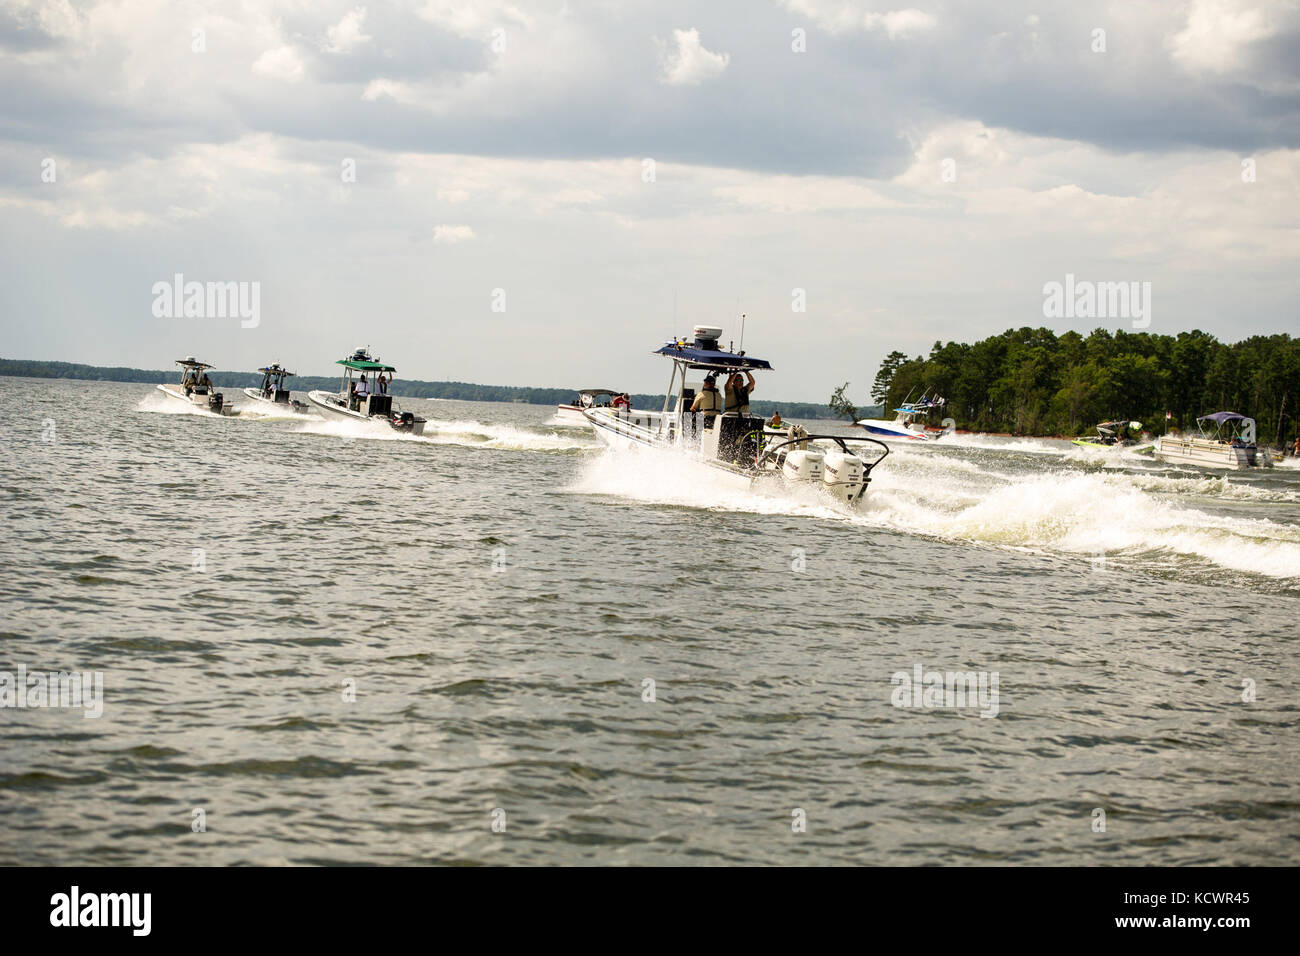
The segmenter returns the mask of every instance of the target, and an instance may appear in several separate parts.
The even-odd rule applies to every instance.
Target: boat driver
[[[715,375],[711,374],[704,379],[704,383],[700,392],[695,398],[690,409],[691,412],[703,412],[706,422],[711,422],[719,413],[721,409],[721,396],[715,384],[716,379]]]

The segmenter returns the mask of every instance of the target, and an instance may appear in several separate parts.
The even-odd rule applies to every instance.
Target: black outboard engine
[[[415,414],[411,412],[401,412],[400,414],[392,416],[392,420],[397,427],[404,429],[409,429],[413,428]]]
[[[222,393],[209,393],[208,402],[210,410],[220,412],[224,404],[224,397]]]

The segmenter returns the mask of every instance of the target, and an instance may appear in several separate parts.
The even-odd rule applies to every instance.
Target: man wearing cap
[[[715,385],[716,377],[711,374],[705,377],[703,388],[695,398],[690,409],[691,412],[704,412],[706,421],[710,421],[721,412],[721,397]]]

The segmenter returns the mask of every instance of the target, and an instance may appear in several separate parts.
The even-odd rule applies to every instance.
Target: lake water
[[[0,864],[306,864],[363,863],[1294,864],[1300,861],[1300,664],[1300,469],[1217,474],[1049,441],[959,436],[951,446],[897,448],[877,470],[861,511],[849,514],[814,493],[757,496],[720,489],[709,472],[654,453],[606,453],[585,429],[554,425],[551,409],[533,406],[405,400],[430,422],[423,440],[349,424],[192,414],[147,385],[0,378],[5,531],[0,543],[0,671],[100,673],[102,716],[74,707],[0,708]],[[919,672],[971,673],[984,682],[982,700],[930,699],[904,684]]]

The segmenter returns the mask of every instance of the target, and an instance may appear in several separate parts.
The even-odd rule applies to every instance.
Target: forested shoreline
[[[1225,409],[1255,417],[1260,442],[1292,441],[1300,429],[1300,339],[1284,334],[1251,337],[1229,344],[1198,330],[1169,335],[1097,329],[1085,337],[1071,330],[1058,336],[1049,329],[1024,327],[971,343],[935,342],[928,357],[913,357],[895,350],[882,362],[871,391],[872,399],[890,408],[924,393],[946,397],[946,413],[961,429],[1022,435],[1070,437],[1088,432],[1096,422],[1117,419],[1139,420],[1154,435],[1169,427],[1195,431],[1196,417]]]

